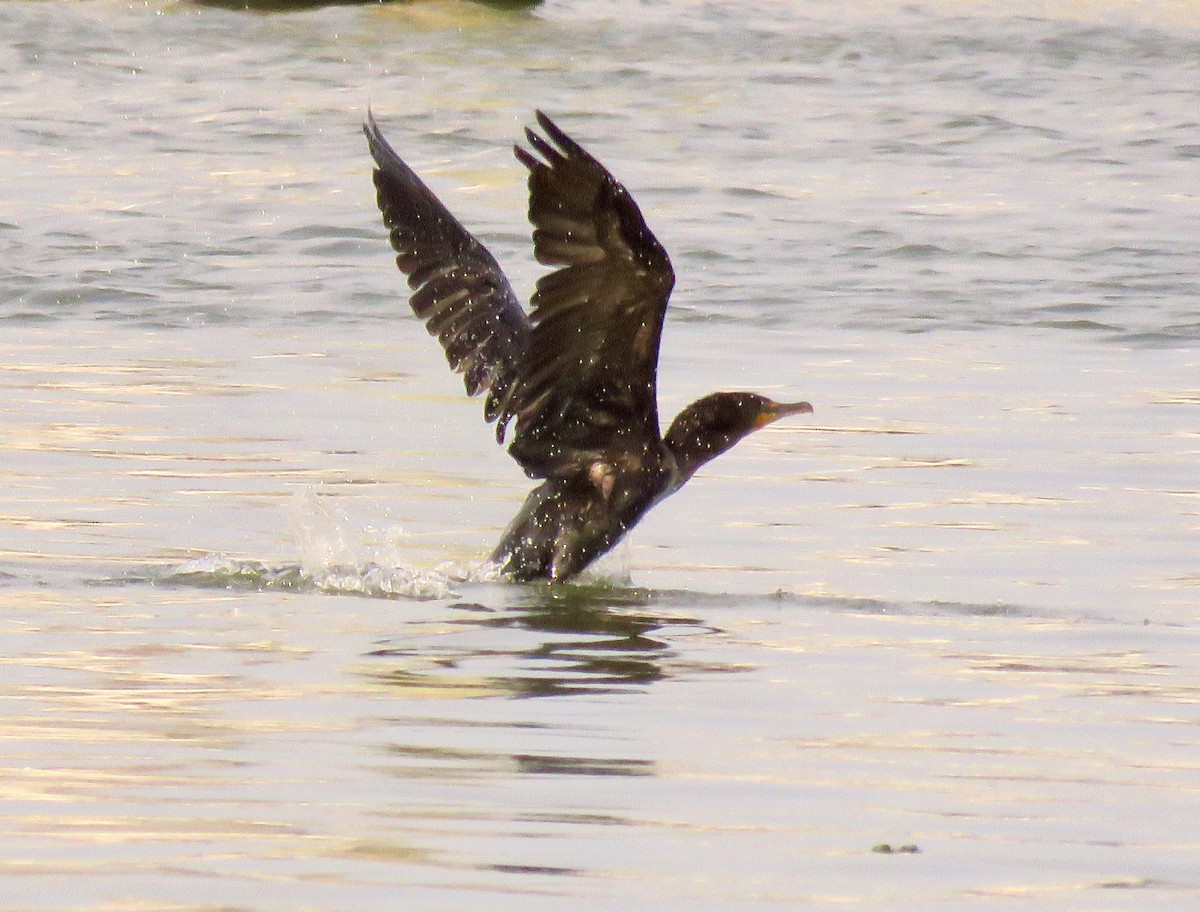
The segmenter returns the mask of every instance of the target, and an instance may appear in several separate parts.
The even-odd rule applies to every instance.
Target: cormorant
[[[503,443],[509,422],[516,420],[509,452],[531,478],[544,480],[528,497],[490,559],[515,580],[567,581],[612,547],[655,504],[681,487],[699,468],[751,432],[784,416],[813,411],[808,402],[780,403],[749,392],[719,392],[701,398],[681,411],[664,435],[660,433],[656,393],[656,372],[660,337],[674,275],[667,253],[650,231],[630,194],[596,159],[539,111],[536,115],[542,133],[526,128],[529,149],[514,145],[515,156],[527,167],[535,259],[556,269],[538,280],[527,316],[493,255],[467,231],[384,139],[371,113],[363,127],[374,161],[377,199],[400,270],[409,278],[411,308],[443,346],[449,365],[463,375],[468,395],[486,392],[485,420],[496,423],[496,441]]]

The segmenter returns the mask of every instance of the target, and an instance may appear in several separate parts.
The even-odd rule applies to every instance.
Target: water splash
[[[473,581],[476,571],[473,567],[447,562],[431,569],[415,567],[406,557],[407,537],[401,527],[350,529],[312,489],[306,489],[295,496],[290,513],[292,528],[299,548],[301,574],[318,591],[379,597],[399,597],[425,599],[447,598],[454,594],[452,583]]]
[[[334,513],[315,491],[307,490],[297,495],[290,511],[290,521],[299,552],[299,562],[269,562],[235,557],[222,553],[205,554],[151,575],[148,579],[155,584],[211,588],[261,590],[281,589],[355,595],[368,597],[431,600],[455,597],[454,584],[495,582],[502,578],[497,567],[489,563],[445,561],[432,568],[419,567],[407,558],[407,536],[400,526],[355,528]]]
[[[298,563],[269,563],[232,557],[215,552],[190,559],[179,565],[151,573],[145,577],[127,577],[115,582],[146,581],[161,585],[176,585],[198,588],[260,590],[279,589],[303,591],[312,588]]]
[[[200,556],[139,579],[159,585],[258,591],[282,589],[301,592],[310,591],[380,598],[403,598],[423,600],[443,599],[454,595],[453,584],[465,578],[460,569],[452,566],[423,570],[374,564],[329,564],[311,568],[294,562],[272,563],[215,553]]]

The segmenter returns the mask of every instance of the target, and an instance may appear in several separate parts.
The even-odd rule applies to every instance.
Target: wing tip
[[[516,158],[527,168],[532,171],[544,163],[528,150],[518,144],[513,144],[513,152]]]
[[[395,154],[383,136],[378,124],[370,108],[368,107],[366,118],[362,126],[363,132],[367,140],[369,150],[377,165],[382,167],[384,160],[387,156],[385,151]]]
[[[411,171],[383,134],[372,110],[368,107],[366,119],[363,124],[363,132],[367,139],[369,150],[377,167],[377,171],[392,171],[399,170],[402,174]]]
[[[569,158],[578,157],[589,161],[593,158],[541,109],[535,109],[534,113],[537,124],[546,135],[539,134],[532,126],[527,126],[524,131],[526,139],[533,152],[514,146],[515,154],[520,161],[532,170],[539,166],[553,167]]]

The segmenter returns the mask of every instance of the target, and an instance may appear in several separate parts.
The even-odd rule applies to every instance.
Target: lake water
[[[1194,910],[1200,900],[1200,10],[1189,3],[710,3],[559,0],[520,14],[459,2],[337,7],[267,15],[183,2],[2,2],[0,103],[0,909],[29,910],[774,909]],[[370,103],[390,139],[528,292],[540,271],[530,256],[523,171],[509,150],[536,107],[547,110],[627,183],[680,274],[661,357],[663,413],[719,387],[811,400],[816,412],[755,435],[658,508],[586,583],[552,591],[494,581],[479,566],[529,487],[407,306],[375,205],[361,122]]]

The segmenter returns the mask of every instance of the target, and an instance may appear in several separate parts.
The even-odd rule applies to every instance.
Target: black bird
[[[451,368],[463,374],[468,395],[486,391],[485,419],[497,422],[497,442],[503,442],[510,421],[516,420],[509,451],[530,478],[545,479],[530,494],[490,558],[515,580],[567,581],[612,547],[652,506],[681,487],[703,465],[753,431],[787,415],[812,412],[808,402],[780,403],[750,392],[718,392],[685,407],[663,436],[658,421],[656,374],[660,337],[674,275],[670,261],[626,189],[594,158],[541,112],[536,114],[542,134],[527,128],[528,149],[514,145],[515,156],[529,169],[530,216],[536,260],[557,269],[539,279],[527,316],[493,255],[464,228],[384,139],[371,113],[363,126],[376,167],[377,200],[400,270],[408,277],[413,311],[440,340]]]

